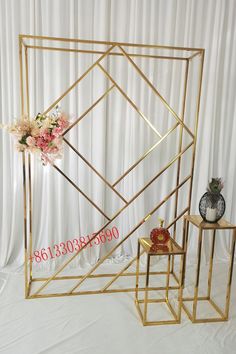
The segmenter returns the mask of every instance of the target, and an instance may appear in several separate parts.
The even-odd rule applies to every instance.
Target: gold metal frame
[[[184,276],[183,269],[184,268],[186,251],[177,244],[174,239],[170,238],[168,250],[164,252],[162,251],[150,252],[150,245],[153,243],[148,239],[142,238],[138,240],[137,256],[136,269],[136,279],[135,300],[135,304],[142,323],[145,326],[157,325],[172,324],[179,324],[181,321],[182,297],[183,287],[183,280]],[[150,267],[150,258],[155,256],[168,257],[167,263],[166,280],[166,285],[163,289],[159,289],[165,291],[165,297],[161,299],[149,299],[148,295],[151,289],[149,285]],[[181,258],[179,276],[180,281],[178,289],[178,304],[177,311],[175,310],[170,302],[169,297],[169,291],[174,289],[170,287],[171,257],[177,256],[178,254]],[[160,303],[166,305],[171,315],[175,319],[167,320],[160,320],[152,321],[148,320],[148,303]],[[140,273],[139,270],[140,256],[143,252],[147,254],[146,276],[145,280],[144,299],[139,299],[139,292],[143,290],[139,288],[139,277]],[[142,312],[140,304],[144,304],[144,308]],[[142,253],[140,255],[140,249],[141,245],[143,249]]]
[[[114,283],[120,276],[135,276],[135,274],[126,270],[135,262],[136,256],[118,273],[100,274],[92,274],[96,269],[165,203],[173,196],[175,196],[175,215],[168,228],[174,226],[174,239],[176,239],[176,223],[184,214],[190,212],[197,132],[204,60],[204,49],[128,43],[97,41],[39,36],[25,35],[21,34],[19,38],[21,109],[22,114],[30,115],[29,83],[28,72],[28,50],[45,50],[73,52],[83,55],[100,54],[99,58],[63,93],[43,112],[46,113],[56,106],[92,69],[96,67],[100,69],[112,84],[103,95],[86,110],[67,130],[64,135],[84,118],[101,100],[107,96],[115,86],[155,133],[159,140],[115,182],[111,183],[104,178],[64,136],[64,141],[87,165],[94,173],[98,175],[125,204],[113,217],[106,215],[57,165],[52,166],[108,220],[92,238],[90,242],[105,228],[121,214],[142,193],[161,175],[176,162],[178,163],[178,170],[176,178],[176,187],[154,208],[137,223],[125,237],[92,267],[90,271],[83,275],[73,276],[58,276],[86,246],[85,245],[63,264],[59,268],[52,276],[44,278],[33,277],[32,266],[32,204],[31,171],[31,156],[23,153],[23,176],[24,198],[24,237],[25,259],[25,298],[36,298],[58,296],[68,296],[88,294],[135,291],[134,287],[119,289],[109,289],[110,285]],[[139,109],[101,64],[102,59],[114,55],[124,57],[157,96],[175,119],[176,123],[163,137],[143,113]],[[147,77],[133,60],[132,57],[139,57],[163,60],[180,60],[186,63],[184,78],[184,90],[181,117],[177,114]],[[142,188],[139,192],[128,201],[115,189],[116,185],[143,160],[179,126],[181,130],[178,154]],[[187,126],[184,119],[188,85],[189,67],[196,57],[200,57],[197,100],[196,98],[196,113],[193,131]],[[78,282],[68,291],[64,293],[42,294],[42,290],[46,288],[49,283],[56,280],[65,280],[74,278]],[[78,288],[87,278],[108,277],[112,278],[102,289],[94,291],[77,291]],[[182,155],[192,147],[191,173],[181,181],[180,176]],[[178,214],[178,194],[181,187],[189,180],[189,194],[186,208]],[[132,51],[137,49],[148,50],[159,50],[162,54],[150,54],[136,53]],[[183,149],[183,131],[187,132],[191,138],[191,142]],[[178,285],[172,288],[180,288],[180,281],[177,277],[174,270],[174,261],[172,261],[171,272]],[[36,292],[31,293],[32,282],[43,282]],[[64,47],[44,45],[48,42],[62,44]],[[91,45],[93,49],[86,49],[76,48],[81,45]],[[103,50],[94,49],[94,46],[102,46]],[[153,272],[157,275],[164,272]],[[168,53],[174,51],[174,56]],[[152,288],[156,290],[161,288]]]
[[[198,238],[197,263],[196,276],[194,286],[194,297],[184,297],[183,299],[182,306],[187,315],[192,322],[193,323],[220,322],[228,320],[229,314],[230,299],[232,278],[234,261],[235,246],[236,236],[236,226],[231,224],[223,219],[222,219],[217,223],[209,223],[203,222],[201,216],[191,215],[186,215],[184,218],[183,236],[186,243],[185,247],[187,252],[189,232],[189,223],[197,227],[199,231]],[[232,241],[230,253],[230,258],[228,272],[227,288],[226,291],[225,308],[224,310],[220,309],[220,308],[211,297],[212,287],[212,280],[213,264],[215,245],[216,230],[232,230],[233,234],[232,237]],[[201,262],[201,255],[203,234],[204,230],[212,230],[212,237],[209,268],[208,277],[207,296],[198,296],[199,289],[199,285]],[[203,317],[199,318],[197,316],[197,309],[198,301],[207,301],[217,313],[220,316],[216,317],[204,318]],[[192,302],[192,311],[187,308],[185,302]]]

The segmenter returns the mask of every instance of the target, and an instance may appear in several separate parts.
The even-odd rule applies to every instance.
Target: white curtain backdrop
[[[73,38],[206,48],[194,182],[191,213],[198,213],[198,203],[211,177],[222,177],[225,182],[223,193],[226,201],[225,218],[235,224],[236,166],[235,142],[236,130],[235,108],[236,76],[235,28],[236,0],[152,0],[148,1],[136,0],[91,0],[83,1],[69,0],[0,0],[0,119],[3,124],[9,124],[20,115],[20,91],[19,78],[18,33]],[[156,141],[153,133],[122,98],[115,89],[108,97],[108,101],[99,104],[68,137],[69,141],[79,148],[81,152],[108,180],[113,182]],[[104,221],[103,217],[97,212],[50,166],[42,167],[38,159],[33,158],[33,216],[34,250],[50,247],[64,241],[91,234],[100,228]],[[14,144],[6,131],[0,131],[0,267],[21,267],[23,263],[23,204],[21,155],[14,150]],[[29,57],[31,117],[45,109],[97,58],[80,59],[73,53],[30,51]],[[160,104],[155,102],[143,83],[138,84],[132,70],[128,72],[122,62],[112,58],[109,62],[104,61],[104,65],[118,82],[161,131],[165,132],[173,126],[174,120]],[[65,146],[65,158],[57,165],[111,217],[122,204],[118,198],[105,191],[101,182],[69,148]],[[153,185],[122,218],[113,222],[111,226],[118,228],[121,238],[169,192],[173,189],[175,181],[173,173],[166,174]],[[60,102],[60,106],[69,114],[72,121],[86,110],[108,87],[108,82],[97,68],[82,85]],[[168,147],[164,146],[149,158],[146,163],[119,185],[118,190],[129,199],[172,157],[175,150],[178,133],[168,143]],[[139,62],[141,68],[150,77],[157,78],[160,90],[180,115],[181,109],[180,101],[182,82],[178,73],[184,70],[177,65],[159,64],[146,64]],[[118,260],[135,255],[137,238],[151,230],[157,222],[157,214],[165,217],[167,223],[172,218],[174,198],[157,213],[123,246],[118,249],[113,256]],[[112,243],[91,247],[80,258],[80,264],[94,263],[117,241],[113,239]],[[226,259],[229,253],[230,242],[228,238],[222,239],[216,245],[217,256]],[[57,261],[41,263],[40,267],[53,268],[63,260],[59,257]],[[180,196],[180,204],[183,208],[187,205],[185,191]],[[193,239],[190,244],[192,252],[197,246]],[[184,167],[183,179],[187,174],[187,158]],[[208,248],[206,242],[205,246],[206,256]]]

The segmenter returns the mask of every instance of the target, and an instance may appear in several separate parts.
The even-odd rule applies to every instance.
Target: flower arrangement
[[[208,192],[213,193],[220,193],[224,186],[222,179],[223,178],[212,178],[211,182],[209,182],[207,189]]]
[[[208,183],[208,185],[207,189],[209,201],[211,202],[211,207],[216,209],[218,201],[218,197],[220,193],[223,188],[224,184],[223,183],[222,178],[213,178],[212,177],[211,182]]]
[[[53,163],[57,159],[62,157],[62,144],[63,140],[62,135],[65,130],[69,125],[68,117],[63,113],[59,110],[58,105],[55,110],[50,114],[39,114],[33,119],[28,118],[30,117],[25,116],[15,121],[12,125],[8,127],[8,131],[12,134],[17,138],[17,142],[16,146],[17,150],[22,152],[27,151],[35,153],[39,152],[41,155],[41,159],[44,166],[48,163]]]

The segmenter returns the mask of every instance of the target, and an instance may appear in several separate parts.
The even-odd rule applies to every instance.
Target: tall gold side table
[[[153,244],[150,238],[140,238],[138,241],[137,262],[136,265],[136,284],[135,299],[135,303],[143,325],[152,325],[171,324],[175,324],[180,323],[181,317],[182,298],[183,282],[183,268],[185,260],[185,250],[178,245],[172,237],[165,246],[158,249],[153,249]],[[164,287],[165,295],[164,299],[148,299],[148,292],[153,289],[149,286],[150,262],[150,258],[154,256],[168,256],[168,262],[166,276],[166,286]],[[171,256],[175,256],[179,254],[181,258],[180,267],[180,277],[179,275],[180,283],[178,289],[178,304],[177,311],[175,311],[169,300],[169,294],[170,270]],[[148,321],[147,318],[148,303],[165,303],[169,309],[171,316],[175,319],[171,320]],[[139,273],[140,253],[140,249],[141,245],[143,249],[142,253],[146,253],[147,255],[146,277],[145,282],[144,299],[139,299],[138,297],[140,292],[139,285]],[[143,314],[141,309],[140,304],[144,304],[144,309]]]
[[[188,245],[189,223],[195,226],[199,229],[198,238],[197,263],[194,288],[194,296],[187,298],[183,298],[182,303],[183,308],[190,320],[194,323],[216,322],[227,321],[229,316],[229,312],[230,298],[231,288],[233,269],[235,248],[236,234],[236,225],[233,225],[226,221],[227,220],[222,219],[216,223],[210,223],[204,222],[200,216],[196,215],[186,215],[184,218],[184,228],[183,233],[186,244],[185,248],[187,252]],[[230,254],[230,258],[228,272],[228,278],[227,283],[226,296],[225,309],[221,310],[217,304],[213,301],[211,297],[213,264],[216,232],[218,230],[232,230],[232,242]],[[208,275],[208,280],[207,295],[203,297],[198,297],[199,287],[200,272],[201,262],[202,238],[204,230],[212,230],[212,234],[211,252]],[[197,318],[197,309],[198,301],[208,301],[209,303],[219,315],[219,317],[209,318]],[[193,301],[192,312],[187,307],[185,303],[188,301]]]

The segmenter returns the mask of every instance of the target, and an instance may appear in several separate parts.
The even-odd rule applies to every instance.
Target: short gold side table
[[[135,303],[143,325],[152,325],[171,324],[175,324],[180,323],[181,317],[182,298],[183,282],[183,268],[185,260],[185,252],[171,237],[166,246],[153,250],[152,247],[153,244],[150,238],[140,238],[138,241],[137,262],[136,265],[136,284],[135,299]],[[153,256],[168,256],[168,262],[166,276],[166,286],[164,287],[165,295],[164,299],[149,299],[148,292],[152,289],[149,286],[150,260]],[[169,293],[170,269],[171,257],[176,255],[180,255],[181,260],[180,265],[180,284],[178,288],[178,304],[177,311],[175,311],[169,300]],[[148,303],[165,303],[169,309],[171,316],[175,319],[171,320],[147,321]],[[147,255],[146,277],[145,282],[144,299],[139,299],[138,297],[140,292],[139,285],[139,273],[140,253],[140,249],[141,245],[143,249],[142,253],[146,253]],[[140,304],[144,304],[144,309],[143,314],[141,309]]]
[[[197,266],[195,278],[194,291],[194,296],[187,298],[183,298],[182,306],[187,315],[192,322],[195,323],[216,322],[227,321],[229,316],[229,312],[230,298],[231,288],[233,269],[235,248],[236,234],[236,225],[233,225],[226,221],[227,220],[222,219],[216,223],[210,223],[204,222],[200,216],[196,215],[186,215],[184,218],[184,231],[183,229],[184,238],[186,241],[186,252],[188,244],[189,222],[199,229],[198,238],[197,262]],[[213,264],[216,232],[218,230],[232,230],[232,240],[228,273],[227,287],[226,292],[226,296],[225,309],[221,310],[217,304],[213,301],[211,297]],[[203,297],[198,297],[199,287],[200,272],[201,262],[202,238],[204,230],[212,230],[212,237],[211,252],[208,275],[208,280],[207,295]],[[219,315],[218,317],[211,318],[197,318],[197,309],[198,301],[208,301],[209,303]],[[193,301],[192,311],[185,305],[186,301]]]

